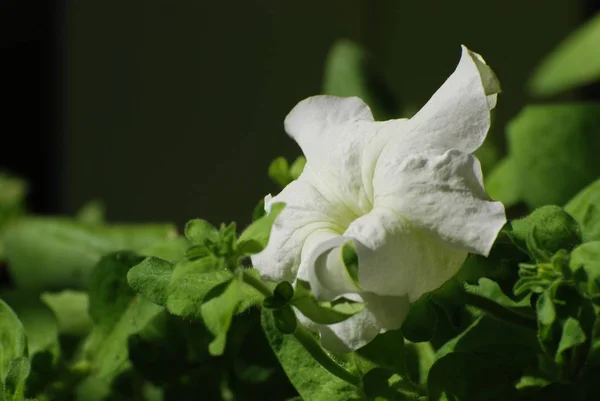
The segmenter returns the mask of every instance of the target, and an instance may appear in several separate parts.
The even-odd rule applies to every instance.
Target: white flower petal
[[[290,112],[285,121],[285,128],[288,133],[300,146],[307,160],[303,173],[301,178],[309,182],[323,194],[323,196],[335,203],[354,219],[372,208],[372,189],[371,182],[373,168],[384,142],[377,139],[377,131],[383,124],[374,122],[368,106],[360,99],[355,97],[347,98],[328,96],[315,96],[302,101]]]
[[[382,154],[374,175],[375,206],[388,208],[405,217],[412,223],[433,237],[457,249],[487,256],[499,231],[506,222],[505,212],[502,203],[491,201],[484,191],[480,164],[475,157],[457,150],[450,150],[443,153],[427,153],[415,154],[398,161],[393,147],[388,147]]]
[[[349,227],[344,236],[354,238],[359,264],[359,284],[362,290],[384,296],[407,296],[410,302],[414,302],[422,295],[439,287],[459,270],[467,255],[467,252],[450,248],[443,243],[436,240],[414,226],[403,217],[389,209],[381,207],[358,219]]]
[[[298,103],[287,116],[284,122],[285,130],[301,147],[308,161],[329,151],[336,142],[347,139],[348,133],[338,129],[342,126],[359,121],[373,121],[373,117],[369,108],[360,98],[356,97],[345,98],[325,95],[320,95],[308,98]]]
[[[342,256],[342,246],[353,239],[338,235],[314,246],[306,264],[306,270],[311,289],[317,298],[324,301],[331,301],[347,294],[357,293],[359,290],[345,267]]]
[[[340,354],[350,352],[358,349],[372,341],[378,334],[386,331],[400,328],[408,313],[410,303],[406,297],[384,297],[373,294],[364,294],[363,296],[366,306],[364,310],[344,321],[331,325],[318,325],[318,331],[320,335],[322,344],[325,348],[334,353]]]
[[[409,120],[408,129],[404,126],[398,128],[394,123],[386,125],[385,132],[390,130],[396,133],[395,138],[403,143],[403,154],[409,153],[414,150],[437,149],[441,150],[456,149],[469,153],[479,148],[485,139],[490,126],[490,110],[496,106],[496,94],[500,92],[500,85],[494,73],[485,63],[482,57],[462,46],[462,54],[457,68],[416,115]]]
[[[271,200],[269,204],[280,202],[287,204],[275,220],[271,230],[269,241],[265,249],[261,252],[251,256],[253,265],[265,279],[276,281],[286,280],[290,282],[294,281],[303,256],[303,248],[306,248],[307,256],[311,248],[304,245],[308,237],[316,233],[330,233],[315,244],[332,236],[341,234],[344,228],[338,225],[338,220],[343,219],[338,214],[338,210],[311,185],[303,181],[297,180],[288,185],[283,191]]]

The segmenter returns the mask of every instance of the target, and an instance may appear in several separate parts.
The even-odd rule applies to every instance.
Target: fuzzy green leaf
[[[204,245],[207,240],[213,243],[217,243],[219,240],[219,232],[212,224],[205,220],[199,219],[194,219],[187,223],[184,230],[186,238],[194,245]]]
[[[571,103],[569,104],[539,105],[527,106],[508,126],[509,163],[514,164],[511,168],[516,171],[512,184],[527,205],[533,208],[551,204],[562,205],[600,175],[600,161],[596,153],[600,146],[600,136],[596,134],[600,129],[600,103]]]
[[[580,227],[576,220],[561,208],[557,206],[546,206],[536,210],[525,218],[512,221],[506,232],[516,245],[527,252],[538,261],[545,262],[549,262],[554,254],[562,249],[569,251],[573,249],[582,242],[582,236]]]
[[[331,374],[320,365],[293,336],[283,334],[277,329],[271,312],[263,309],[262,316],[262,325],[271,346],[288,377],[302,398],[306,400],[317,401],[346,400],[360,400],[355,387]]]
[[[168,294],[167,290],[175,264],[162,259],[154,257],[150,257],[145,259],[140,263],[132,267],[127,274],[127,282],[136,292],[141,294],[154,303],[161,305],[166,305]]]

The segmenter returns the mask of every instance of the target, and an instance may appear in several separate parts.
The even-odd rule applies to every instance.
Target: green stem
[[[482,310],[499,319],[507,322],[528,328],[535,330],[537,330],[537,321],[524,315],[518,313],[482,296],[466,293],[466,304],[470,305]]]
[[[314,359],[332,374],[345,381],[357,387],[361,386],[361,379],[348,371],[329,356],[318,343],[311,333],[306,328],[300,324],[298,324],[297,328],[293,335],[305,348]]]
[[[243,281],[254,288],[266,297],[274,296],[272,290],[261,280],[251,275],[244,271],[243,274]]]

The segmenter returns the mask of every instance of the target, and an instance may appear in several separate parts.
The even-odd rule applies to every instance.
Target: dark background
[[[283,132],[283,118],[298,100],[320,92],[325,55],[335,39],[349,38],[364,44],[374,55],[393,92],[403,103],[422,105],[455,67],[461,42],[483,55],[501,79],[504,90],[496,113],[500,124],[515,114],[526,101],[523,84],[540,60],[577,26],[599,9],[599,2],[578,0],[430,1],[309,0],[299,1],[266,0],[215,2],[200,0],[154,0],[54,1],[0,0],[0,92],[4,100],[1,113],[0,166],[27,178],[31,184],[30,206],[37,213],[73,213],[89,199],[104,200],[110,221],[182,221],[199,216],[215,222],[234,220],[247,223],[253,206],[265,193],[276,190],[265,175],[269,162],[277,156],[295,157],[301,152]]]

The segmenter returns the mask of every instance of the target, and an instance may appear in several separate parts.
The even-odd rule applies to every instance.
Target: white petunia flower
[[[458,271],[469,252],[487,255],[499,231],[506,221],[503,204],[489,200],[484,189],[480,164],[472,154],[483,143],[490,125],[490,111],[495,105],[500,87],[495,75],[480,56],[463,46],[461,59],[455,71],[413,118],[375,122],[368,106],[358,98],[317,96],[301,101],[285,118],[285,130],[303,149],[307,162],[301,176],[268,202],[284,202],[286,206],[275,221],[267,247],[251,260],[264,278],[275,281],[303,279],[309,282],[314,293],[320,300],[332,300],[343,296],[367,304],[363,310],[345,321],[330,325],[316,325],[299,314],[302,321],[320,332],[323,345],[333,352],[342,353],[357,349],[371,341],[379,333],[401,327],[410,305],[422,295],[439,287]],[[358,256],[358,282],[352,279],[343,264],[341,246],[352,240]]]

